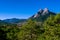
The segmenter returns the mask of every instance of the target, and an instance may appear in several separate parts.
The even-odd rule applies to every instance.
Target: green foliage
[[[0,26],[0,40],[17,40],[17,33],[21,30],[19,28],[14,25],[12,28],[12,25],[6,26],[8,25],[2,25],[4,26]]]
[[[17,40],[17,34],[20,30],[16,27],[12,27],[14,28],[9,28],[6,34],[7,38],[7,39],[12,40]]]
[[[34,21],[30,20],[26,23],[26,24],[22,26],[21,30],[18,35],[19,40],[37,40],[37,38],[40,33],[40,27],[37,25],[36,24]]]
[[[47,22],[46,20],[44,24],[43,24],[45,32],[41,35],[43,36],[41,36],[37,39],[48,40],[60,40],[60,14],[59,14],[55,16],[50,16],[47,20]]]

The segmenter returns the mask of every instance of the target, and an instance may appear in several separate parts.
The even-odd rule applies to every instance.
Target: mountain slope
[[[54,15],[52,16],[56,15],[56,14],[48,10],[48,8],[43,9],[45,10],[40,9],[36,14],[29,18],[30,19],[35,20],[39,22],[43,22],[44,21],[51,15]]]

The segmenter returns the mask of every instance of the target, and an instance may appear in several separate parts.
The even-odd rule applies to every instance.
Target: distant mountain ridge
[[[17,23],[21,23],[26,21],[26,19],[22,19],[12,18],[10,19],[1,20],[8,23],[16,24]]]

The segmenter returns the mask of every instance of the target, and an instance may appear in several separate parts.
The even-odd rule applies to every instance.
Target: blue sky
[[[58,12],[60,12],[60,0],[0,0],[0,19],[4,19],[15,18],[23,19],[28,18],[34,14],[40,9],[48,8],[49,10],[57,13]]]

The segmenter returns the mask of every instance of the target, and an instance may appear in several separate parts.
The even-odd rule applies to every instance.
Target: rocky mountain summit
[[[35,14],[31,17],[30,18],[30,19],[38,21],[43,21],[47,19],[50,15],[57,15],[53,12],[49,11],[49,9],[47,8],[43,8],[45,9],[41,9]]]

